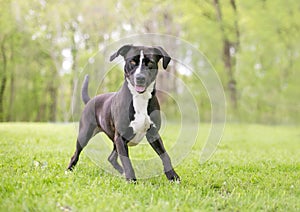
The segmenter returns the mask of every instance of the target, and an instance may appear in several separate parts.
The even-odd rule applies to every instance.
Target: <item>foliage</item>
[[[75,147],[75,129],[73,124],[17,124],[0,124],[1,157],[0,166],[0,211],[130,211],[155,211],[159,210],[170,211],[210,211],[214,210],[231,211],[298,211],[300,207],[299,203],[300,193],[299,186],[300,162],[298,157],[300,153],[299,142],[299,127],[285,126],[239,125],[227,125],[223,140],[216,153],[210,161],[202,165],[198,164],[202,145],[202,138],[198,138],[198,141],[188,156],[176,169],[182,178],[182,184],[170,184],[164,176],[141,180],[136,185],[127,183],[124,179],[105,172],[93,163],[83,154],[79,163],[74,172],[65,174],[65,169]],[[131,148],[131,153],[136,153],[138,146]],[[170,138],[174,135],[170,132],[166,136]],[[208,125],[203,125],[202,128],[208,128]],[[164,142],[168,144],[168,138]]]
[[[119,0],[107,1],[102,0],[74,1],[48,1],[40,0],[28,1],[0,0],[0,48],[0,121],[72,121],[71,103],[74,90],[82,78],[81,74],[85,67],[93,63],[90,57],[105,46],[123,37],[139,33],[160,33],[172,35],[186,40],[206,55],[218,73],[223,83],[228,102],[228,120],[270,123],[296,123],[300,121],[299,104],[299,61],[300,33],[299,14],[300,2],[295,0],[282,1],[278,0],[270,1],[255,0],[251,1],[230,0],[226,1],[213,0],[163,1],[123,1]],[[199,102],[200,115],[209,121],[210,105],[205,92],[197,92],[195,88],[194,93]],[[117,80],[115,85],[111,79],[104,82],[99,93],[117,89],[122,78],[121,72],[111,73],[109,77]],[[201,86],[196,78],[183,76],[177,74],[193,87]],[[200,69],[198,62],[186,52],[182,53],[193,59],[193,69]],[[166,47],[174,51],[186,51],[170,45]],[[94,63],[94,72],[104,71]],[[82,106],[80,99],[73,104]],[[176,105],[169,105],[170,109]]]

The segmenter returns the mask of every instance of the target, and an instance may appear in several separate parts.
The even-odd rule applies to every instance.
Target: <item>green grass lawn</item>
[[[169,183],[164,175],[146,179],[140,179],[137,184],[129,184],[121,177],[108,173],[94,163],[83,153],[77,166],[73,173],[65,173],[65,169],[74,150],[75,146],[76,130],[73,124],[41,124],[25,123],[7,124],[0,124],[0,181],[0,211],[164,211],[300,211],[300,127],[292,126],[271,126],[236,124],[227,124],[222,141],[213,157],[207,162],[201,165],[199,162],[201,149],[205,137],[200,134],[196,143],[188,156],[175,168],[182,179],[181,185]],[[172,137],[172,131],[177,129],[174,123],[163,135],[167,148]],[[141,157],[141,151],[154,151],[146,148],[133,147],[130,151],[133,157]],[[208,124],[202,127],[208,129]],[[148,157],[155,157],[154,153]],[[108,154],[102,157],[107,158]]]

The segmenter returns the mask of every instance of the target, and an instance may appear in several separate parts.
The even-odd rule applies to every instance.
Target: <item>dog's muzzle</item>
[[[139,75],[138,73],[135,77],[135,90],[139,93],[141,93],[145,91],[146,89],[146,79],[144,75],[139,73]]]

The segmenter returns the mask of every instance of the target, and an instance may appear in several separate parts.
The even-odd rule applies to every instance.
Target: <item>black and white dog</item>
[[[122,87],[118,92],[108,93],[97,96],[91,99],[88,95],[88,76],[85,77],[84,83],[82,89],[82,99],[86,105],[83,111],[79,127],[79,134],[77,140],[76,150],[68,166],[68,170],[72,170],[79,158],[81,151],[87,144],[91,137],[100,132],[104,132],[113,142],[114,146],[113,150],[108,159],[115,169],[125,176],[128,181],[136,181],[135,173],[128,155],[128,146],[137,145],[145,136],[150,144],[161,159],[163,164],[166,177],[171,181],[180,181],[180,178],[174,170],[171,163],[170,158],[165,149],[161,138],[159,134],[159,130],[161,125],[160,108],[156,95],[155,84],[158,71],[158,62],[162,57],[163,61],[163,68],[166,69],[171,59],[164,49],[160,47],[147,47],[141,46],[125,45],[110,57],[110,62],[120,55],[124,57],[125,63],[124,69],[125,75],[125,79]],[[122,166],[116,161],[119,155]]]

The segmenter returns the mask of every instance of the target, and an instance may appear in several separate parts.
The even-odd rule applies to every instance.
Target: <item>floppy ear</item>
[[[171,59],[171,58],[168,54],[163,48],[158,46],[159,47],[154,47],[154,48],[157,52],[157,53],[160,58],[162,57],[163,59],[163,68],[166,69]]]
[[[112,61],[117,57],[120,55],[124,57],[129,50],[132,46],[133,45],[125,45],[121,47],[117,52],[112,55],[111,54],[110,61]]]

